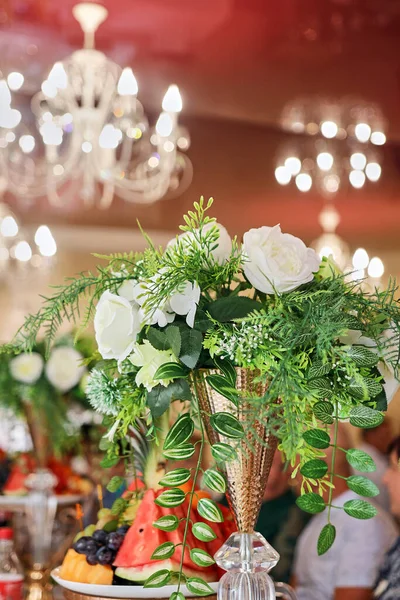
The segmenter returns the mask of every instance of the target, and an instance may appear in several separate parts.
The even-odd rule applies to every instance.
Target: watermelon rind
[[[133,583],[143,583],[152,575],[157,571],[166,569],[172,571],[179,571],[179,565],[176,561],[169,560],[159,561],[144,565],[135,567],[118,567],[115,572],[115,575],[120,578],[130,581]],[[188,577],[200,577],[208,581],[215,579],[215,572],[210,580],[210,574],[203,570],[196,570],[185,567],[183,569],[184,574]]]

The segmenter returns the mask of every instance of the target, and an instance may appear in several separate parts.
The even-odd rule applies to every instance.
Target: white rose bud
[[[47,362],[45,368],[46,377],[53,386],[62,393],[66,393],[78,384],[86,370],[85,366],[81,364],[83,357],[76,349],[68,346],[61,346],[53,349]]]
[[[216,247],[211,251],[211,255],[215,262],[222,265],[229,259],[232,251],[232,239],[224,226],[216,222],[212,222],[204,226],[202,230],[203,234],[210,230],[213,226],[217,228],[219,232],[219,237],[216,243]],[[193,244],[193,240],[195,240],[194,234],[191,232],[184,232],[175,238],[169,241],[167,245],[167,248],[175,245],[178,239],[189,246],[189,243]],[[201,248],[196,239],[195,243],[201,250]]]
[[[23,353],[12,359],[9,364],[11,374],[14,379],[19,382],[32,385],[39,379],[42,373],[44,364],[43,358],[39,353],[33,352],[31,353]]]
[[[313,249],[306,247],[302,240],[289,234],[282,234],[279,224],[273,227],[264,226],[257,229],[252,229],[244,234],[243,248],[244,258],[243,271],[248,280],[258,291],[268,294],[287,292],[291,291],[308,282],[313,280],[315,271],[317,273],[321,260]]]
[[[94,321],[95,335],[99,352],[104,359],[115,359],[122,361],[128,356],[132,349],[141,327],[141,319],[139,313],[139,305],[133,305],[124,297],[114,294],[109,291],[105,291],[102,295],[97,306]]]

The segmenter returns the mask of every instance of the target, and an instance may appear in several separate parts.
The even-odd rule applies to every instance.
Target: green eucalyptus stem
[[[195,470],[193,479],[192,488],[189,494],[189,503],[186,520],[182,545],[182,554],[179,568],[177,593],[179,593],[181,585],[182,576],[184,559],[184,555],[186,548],[186,540],[191,520],[190,516],[195,493],[197,479],[201,469],[202,456],[205,443],[205,435],[203,422],[201,416],[198,400],[197,390],[195,385],[193,385],[194,394],[196,402],[195,401],[195,406],[200,425],[201,440],[200,442],[199,453]],[[195,370],[193,373],[193,383],[195,382],[196,376]]]
[[[337,442],[339,421],[337,417],[334,422],[334,437],[332,447],[333,447],[332,454],[330,474],[329,480],[332,485],[335,474],[334,471],[336,455],[337,447]],[[330,486],[328,494],[328,522],[331,523],[331,517],[332,501],[333,491],[334,487]],[[338,410],[338,403],[335,399],[335,413],[337,416]]]

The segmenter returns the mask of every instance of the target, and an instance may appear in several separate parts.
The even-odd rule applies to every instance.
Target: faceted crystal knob
[[[223,569],[227,571],[240,572],[251,572],[263,570],[268,572],[276,565],[279,560],[280,556],[260,533],[255,532],[251,533],[244,533],[234,532],[216,554],[215,559],[218,565]]]

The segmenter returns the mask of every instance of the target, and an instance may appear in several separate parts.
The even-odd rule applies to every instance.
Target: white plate
[[[12,511],[10,512],[19,511],[25,511],[27,505],[29,505],[30,498],[28,494],[21,496],[15,495],[8,495],[0,496],[0,508],[6,511]],[[82,495],[57,495],[56,498],[58,506],[63,507],[73,505],[82,501],[83,497]]]
[[[95,596],[119,599],[128,599],[133,598],[137,599],[146,598],[152,598],[167,599],[178,588],[175,586],[165,586],[161,588],[145,588],[141,586],[135,586],[101,585],[85,584],[69,581],[62,579],[59,575],[61,567],[57,567],[51,573],[52,578],[61,586],[73,592]],[[195,597],[195,595],[189,592],[185,586],[181,586],[181,591],[187,598]],[[211,588],[216,592],[218,587],[218,583],[210,583]]]

